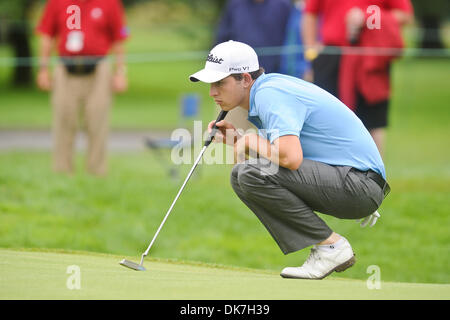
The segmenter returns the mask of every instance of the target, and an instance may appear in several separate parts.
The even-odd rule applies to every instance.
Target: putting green
[[[365,281],[331,277],[320,281],[283,279],[276,273],[259,270],[252,270],[202,264],[162,261],[149,257],[144,264],[148,271],[139,272],[120,266],[118,262],[123,258],[137,261],[139,257],[127,257],[79,252],[19,250],[0,249],[0,299],[160,299],[167,300],[190,299],[268,299],[272,300],[305,299],[450,299],[450,284],[425,284],[381,282],[381,288],[369,290]]]

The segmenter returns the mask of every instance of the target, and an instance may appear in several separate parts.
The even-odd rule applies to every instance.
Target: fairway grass
[[[138,261],[140,257],[126,257],[94,253],[40,250],[18,250],[0,249],[0,299],[147,299],[170,300],[190,299],[195,300],[261,300],[317,300],[351,299],[355,300],[378,299],[450,299],[450,284],[432,284],[381,282],[381,289],[368,289],[366,281],[342,279],[333,276],[321,281],[284,279],[274,272],[252,269],[246,269],[190,262],[176,262],[148,257],[144,263],[148,271],[138,272],[120,266],[118,262],[124,258]],[[72,270],[79,270],[79,290],[75,281],[77,273]]]

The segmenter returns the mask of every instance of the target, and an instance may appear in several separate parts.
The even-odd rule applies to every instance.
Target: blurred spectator
[[[367,60],[367,56],[363,56],[357,62],[353,61],[351,70],[349,71],[347,61],[342,68],[342,52],[338,49],[332,52],[325,46],[341,47],[356,46],[377,47],[402,46],[399,27],[413,19],[411,0],[343,0],[339,1],[327,0],[306,0],[305,14],[302,29],[303,40],[306,47],[305,57],[312,62],[314,83],[323,88],[342,100],[341,93],[346,93],[344,99],[360,118],[373,137],[382,154],[384,147],[384,138],[387,122],[389,98],[389,73],[392,56],[387,59],[373,59]],[[361,63],[371,64],[372,70],[376,70],[376,74],[370,78],[378,84],[367,90],[361,90],[361,79],[369,75]],[[352,81],[358,82],[353,87],[353,94],[348,93],[349,83],[345,83],[346,88],[341,88],[341,81],[349,81],[344,72],[362,73],[366,72],[362,77],[354,75]],[[371,25],[372,32],[368,32],[368,25],[373,23],[378,21],[380,25]],[[322,44],[317,41],[319,27]],[[354,99],[347,100],[353,95]],[[364,44],[360,43],[364,37]],[[321,53],[324,45],[326,49]]]
[[[216,44],[230,40],[243,42],[255,48],[276,46],[280,47],[284,44],[287,23],[291,12],[291,4],[289,0],[229,0],[227,3],[219,24],[217,34]],[[280,54],[266,55],[260,51],[259,54],[260,65],[265,69],[267,73],[279,72],[280,60]]]
[[[270,55],[257,49],[265,47],[281,47],[285,40],[287,23],[291,12],[292,5],[290,0],[228,0],[218,26],[216,44],[231,40],[242,42],[247,44],[254,48],[258,52],[260,66],[264,68],[266,73],[280,72],[280,51]],[[245,131],[254,127],[247,120],[247,112],[239,107],[229,112],[227,116],[227,121],[231,122],[235,127]]]
[[[311,66],[310,62],[305,59],[303,52],[293,48],[302,46],[303,44],[300,31],[302,18],[305,2],[304,0],[295,0],[287,25],[283,53],[281,57],[280,72],[281,73],[297,77],[309,81],[313,81]]]
[[[37,78],[37,83],[40,89],[47,91],[51,90],[51,100],[53,108],[53,137],[54,141],[53,166],[55,171],[69,173],[73,171],[73,152],[79,117],[83,114],[88,144],[86,166],[88,172],[97,175],[104,175],[107,171],[107,141],[109,129],[109,114],[113,92],[124,92],[127,88],[127,83],[124,48],[122,42],[127,36],[127,30],[125,26],[124,11],[120,0],[97,0],[87,1],[49,0],[37,28],[40,38],[40,66]],[[49,62],[55,40],[60,59],[53,71],[53,80],[50,75]],[[114,73],[106,56],[111,50],[116,56]]]

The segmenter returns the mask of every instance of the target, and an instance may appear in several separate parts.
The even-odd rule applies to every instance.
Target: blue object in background
[[[254,48],[259,56],[259,65],[265,69],[266,73],[280,72],[280,51],[272,53],[263,50],[267,47],[281,47],[285,39],[286,28],[292,5],[290,0],[266,0],[262,1],[252,0],[228,0],[226,4],[218,25],[217,31],[216,44],[231,40],[242,42],[247,44]]]
[[[286,36],[284,44],[285,48],[281,58],[280,73],[286,74],[300,78],[303,78],[305,72],[309,70],[311,67],[310,63],[304,59],[303,50],[295,50],[295,52],[288,52],[288,46],[302,46],[302,40],[300,32],[301,21],[302,17],[302,6],[298,5],[294,5],[292,9],[287,25],[286,32]]]
[[[183,118],[190,118],[194,117],[198,115],[199,111],[200,98],[198,94],[184,94],[181,99],[181,113]]]

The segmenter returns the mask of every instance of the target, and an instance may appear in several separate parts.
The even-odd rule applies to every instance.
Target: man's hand
[[[361,222],[360,226],[363,227],[364,227],[369,224],[370,227],[374,226],[378,218],[380,218],[380,213],[379,215],[378,211],[375,211],[374,213],[370,215],[365,218],[360,220]]]
[[[358,38],[362,28],[363,28],[365,20],[365,15],[363,11],[359,8],[355,7],[351,9],[347,12],[346,19],[346,26],[347,38],[349,42],[353,44],[357,42]]]
[[[49,67],[49,63],[52,49],[54,41],[53,38],[47,35],[41,35],[39,41],[39,56],[40,62],[39,60],[40,65],[36,80],[38,88],[44,91],[48,91],[51,90],[52,85],[51,81],[51,77]]]
[[[128,85],[127,76],[122,72],[116,72],[113,77],[113,88],[114,92],[118,93],[122,93],[126,91],[128,87]]]
[[[223,120],[216,123],[217,128],[219,129],[216,134],[215,137],[214,141],[217,142],[221,142],[228,145],[233,146],[236,142],[241,136],[234,126],[230,123],[224,120]],[[211,133],[212,129],[213,125],[214,127],[215,119],[208,124],[208,132]]]
[[[120,41],[117,42],[112,45],[112,51],[115,55],[116,60],[115,71],[113,76],[112,83],[113,91],[117,93],[122,93],[126,91],[128,87],[127,70],[125,60],[125,49],[123,43]]]
[[[51,80],[50,73],[48,69],[49,68],[41,68],[38,73],[37,76],[37,84],[38,88],[44,91],[49,91],[51,88]]]

